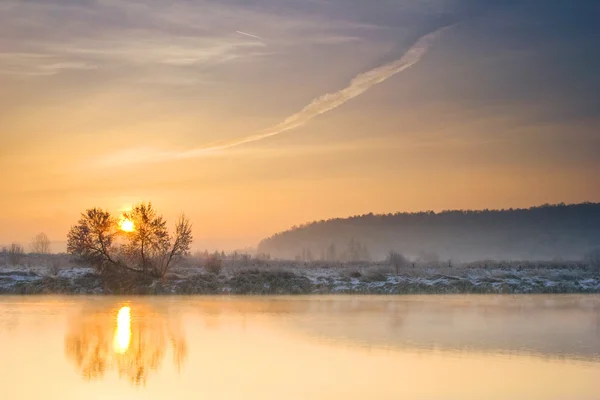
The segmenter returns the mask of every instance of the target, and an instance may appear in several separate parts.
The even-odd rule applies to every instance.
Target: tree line
[[[453,210],[438,212],[429,211],[413,213],[377,214],[372,213],[343,218],[337,218],[307,223],[273,235],[261,241],[258,247],[259,252],[270,253],[273,257],[291,259],[309,256],[315,258],[324,253],[324,259],[348,259],[348,253],[342,257],[341,252],[348,251],[349,243],[353,241],[368,249],[369,257],[374,260],[385,260],[392,250],[418,260],[452,259],[459,261],[474,261],[484,259],[527,259],[532,260],[579,259],[600,246],[600,203],[594,203],[544,205],[523,209],[481,210]],[[335,257],[330,256],[330,248],[336,248]]]

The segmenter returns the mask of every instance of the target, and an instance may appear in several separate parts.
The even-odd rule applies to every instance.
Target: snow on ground
[[[0,293],[62,293],[66,294],[105,293],[184,294],[314,294],[338,293],[377,294],[458,293],[600,293],[600,270],[579,264],[573,265],[516,265],[435,266],[407,267],[396,270],[387,265],[379,263],[345,265],[338,263],[333,266],[320,263],[309,264],[277,261],[250,265],[225,265],[220,274],[212,274],[199,267],[177,267],[172,269],[164,279],[112,289],[108,288],[91,268],[70,266],[58,269],[40,266],[0,267]]]
[[[76,278],[80,278],[88,274],[92,274],[94,273],[94,269],[93,268],[85,267],[75,267],[73,268],[59,270],[56,276],[62,278],[67,278],[71,279]]]

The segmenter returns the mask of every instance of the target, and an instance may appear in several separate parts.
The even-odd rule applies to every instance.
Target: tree
[[[336,247],[334,243],[331,243],[327,250],[327,252],[326,259],[329,261],[335,261],[337,260],[337,256]]]
[[[308,248],[302,248],[302,252],[301,255],[299,255],[300,260],[303,261],[308,261],[310,262],[314,261],[314,258],[310,249]],[[258,256],[257,254],[257,258],[259,258]]]
[[[207,259],[204,266],[206,270],[206,271],[210,273],[215,275],[219,275],[222,270],[222,260],[218,252],[215,252],[214,254],[210,256],[208,260]]]
[[[585,257],[585,259],[590,266],[597,269],[600,269],[600,248],[592,251],[588,253]]]
[[[365,244],[361,244],[363,245],[359,247],[360,249],[360,255],[359,259],[362,261],[370,261],[371,259],[368,249],[367,245]]]
[[[31,252],[37,254],[50,254],[50,241],[48,237],[45,233],[41,232],[32,239],[31,246]]]
[[[183,214],[176,223],[174,235],[169,234],[164,218],[156,212],[151,203],[139,203],[129,212],[123,213],[120,219],[120,223],[106,211],[94,208],[86,211],[82,216],[77,225],[73,226],[69,232],[67,246],[68,252],[77,256],[83,261],[89,263],[101,272],[114,271],[129,271],[139,273],[144,276],[161,277],[166,274],[172,263],[188,253],[192,240],[191,224]]]
[[[76,256],[82,261],[88,263],[101,272],[105,272],[120,266],[115,257],[116,250],[114,247],[114,243],[119,233],[116,221],[109,212],[96,208],[86,210],[82,215],[77,224],[70,229],[67,239],[67,251]]]
[[[359,260],[359,249],[360,243],[356,242],[354,238],[353,238],[349,241],[348,245],[347,254],[347,260],[351,262],[354,262]]]
[[[24,250],[22,245],[17,243],[12,243],[6,248],[2,251],[8,253],[8,256],[10,264],[15,265],[20,264],[24,255]]]
[[[157,267],[161,270],[164,263],[162,259],[169,253],[170,241],[169,233],[166,226],[166,222],[162,216],[158,215],[150,203],[140,203],[134,207],[131,211],[123,214],[121,224],[125,221],[133,224],[133,230],[124,233],[127,239],[126,243],[122,248],[123,252],[122,257],[135,269],[146,275]]]
[[[347,250],[345,253],[345,257],[348,261],[352,262],[365,261],[370,261],[370,256],[366,244],[363,244],[359,241],[353,238],[349,241]]]
[[[409,261],[408,260],[405,256],[400,253],[391,250],[388,256],[388,261],[390,265],[394,266],[397,276],[399,273],[400,269],[405,267],[409,265]]]

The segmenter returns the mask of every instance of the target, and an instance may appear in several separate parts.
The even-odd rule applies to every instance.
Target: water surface
[[[9,399],[289,399],[600,399],[600,295],[508,296],[429,296],[227,297],[0,297],[0,379],[3,397]]]

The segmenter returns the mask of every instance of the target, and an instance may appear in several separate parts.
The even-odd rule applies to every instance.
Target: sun
[[[122,231],[127,232],[132,232],[136,229],[135,228],[134,222],[128,219],[124,218],[119,222],[119,226]]]

